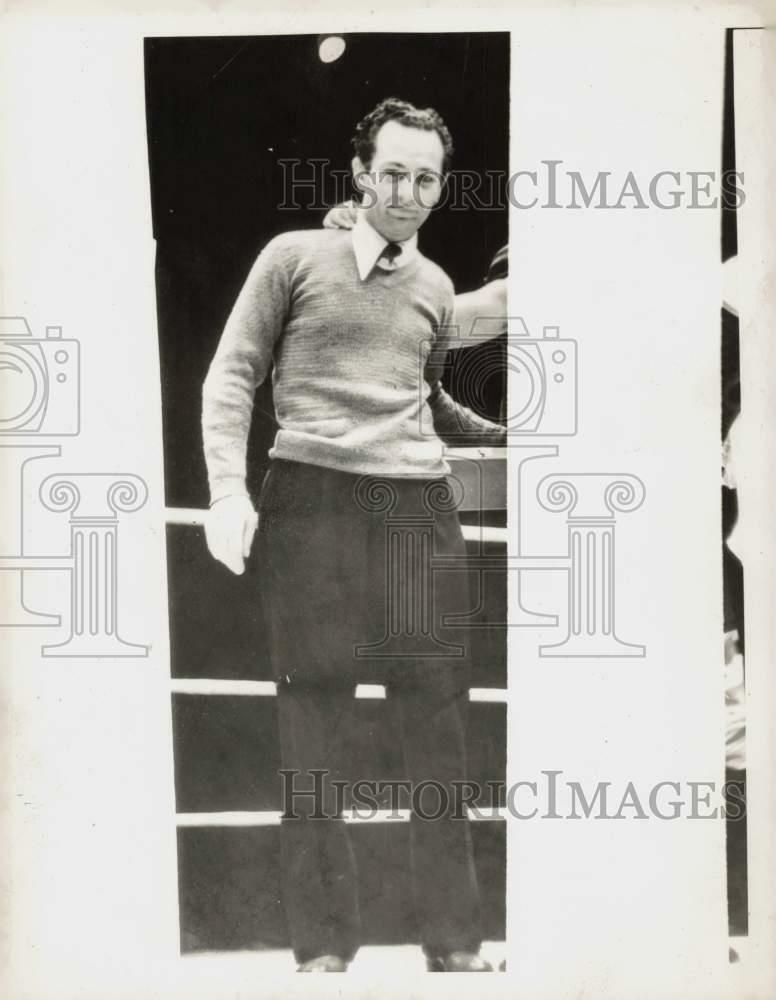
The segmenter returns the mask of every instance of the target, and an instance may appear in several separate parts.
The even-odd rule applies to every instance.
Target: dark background
[[[200,389],[230,309],[258,252],[277,232],[321,226],[325,211],[316,207],[282,212],[284,171],[278,160],[324,158],[337,170],[349,170],[353,151],[350,142],[356,123],[384,97],[396,96],[420,106],[435,106],[450,127],[455,145],[454,170],[501,171],[505,188],[508,163],[509,46],[507,33],[445,34],[347,34],[345,55],[330,65],[319,61],[317,36],[150,38],[145,43],[146,100],[153,229],[157,245],[156,270],[167,502],[171,506],[207,506],[208,496],[200,430]],[[507,209],[458,211],[443,206],[429,218],[420,235],[422,251],[445,269],[460,292],[480,286],[492,256],[507,240]],[[249,452],[249,487],[255,494],[260,484],[275,429],[268,383],[258,391]],[[474,400],[460,400],[492,418],[498,415],[502,388],[496,382],[486,390],[486,410],[477,407]],[[303,163],[297,170],[312,175],[312,168]],[[488,350],[503,348],[498,340]]]
[[[148,143],[156,266],[167,505],[205,507],[209,499],[200,430],[201,386],[233,302],[259,250],[279,231],[321,226],[325,208],[283,211],[282,159],[331,159],[334,170],[349,170],[355,124],[383,98],[392,95],[439,110],[451,130],[456,147],[453,169],[501,171],[500,203],[504,206],[508,152],[509,51],[507,34],[348,35],[345,54],[333,65],[320,62],[316,36],[146,39],[145,51]],[[185,951],[289,946],[280,893],[277,827],[194,827],[178,829],[178,848],[181,948]],[[261,568],[250,558],[244,576],[236,577],[209,555],[201,527],[167,525],[171,669],[174,678],[271,679],[261,601]],[[177,812],[278,809],[276,699],[175,693],[172,700]],[[361,874],[361,901],[365,944],[418,941],[410,899],[407,829],[405,824],[363,824],[351,828]],[[507,210],[486,211],[438,209],[420,233],[421,249],[447,271],[460,292],[480,286],[493,254],[507,242]],[[506,571],[485,573],[479,628],[471,633],[475,687],[506,687]],[[503,939],[505,920],[505,830],[502,821],[474,823],[472,833],[487,939]],[[352,739],[353,759],[377,778],[403,774],[399,745],[384,701],[359,701]],[[466,741],[472,779],[505,780],[506,714],[503,703],[472,702]],[[249,488],[257,494],[275,429],[269,383],[258,390],[248,460]],[[485,386],[485,415],[498,416],[504,387],[496,380]],[[504,338],[470,351],[504,351]],[[504,511],[486,513],[503,524]]]

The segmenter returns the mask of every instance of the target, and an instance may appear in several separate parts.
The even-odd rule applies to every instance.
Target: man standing
[[[430,603],[417,611],[429,620],[419,647],[417,628],[386,646],[387,619],[428,593],[428,565],[414,557],[403,561],[397,578],[386,540],[386,517],[394,517],[408,535],[422,522],[433,557],[466,557],[460,524],[445,476],[449,471],[427,399],[438,380],[446,348],[443,332],[453,323],[454,292],[449,278],[417,249],[417,232],[439,199],[452,150],[451,136],[437,112],[387,98],[357,126],[352,166],[363,199],[352,232],[328,229],[285,233],[269,242],[256,261],[230,315],[203,389],[203,433],[211,496],[206,532],[210,552],[235,572],[242,573],[258,521],[257,555],[277,694],[282,767],[294,776],[294,810],[281,823],[284,898],[295,956],[301,971],[344,971],[359,946],[358,878],[334,780],[343,776],[356,683],[383,683],[399,726],[407,776],[414,786],[433,778],[447,792],[448,807],[434,821],[411,815],[410,831],[413,895],[424,952],[432,971],[491,971],[478,953],[481,942],[479,902],[468,819],[453,814],[453,783],[465,778],[464,722],[469,687],[466,633],[445,625],[446,617],[469,610],[465,572],[434,574]],[[278,428],[256,514],[245,486],[245,457],[254,393],[271,368]],[[318,800],[297,793],[313,788],[323,773]],[[405,551],[421,551],[420,535]]]

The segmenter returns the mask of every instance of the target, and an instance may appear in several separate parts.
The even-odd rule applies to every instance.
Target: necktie
[[[402,248],[395,242],[389,242],[383,249],[378,258],[378,262],[383,262],[388,265],[388,267],[393,268],[395,260],[402,252]]]

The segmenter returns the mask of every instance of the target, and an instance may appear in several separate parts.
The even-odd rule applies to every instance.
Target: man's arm
[[[246,453],[256,387],[264,381],[270,368],[274,346],[284,326],[290,298],[286,264],[281,244],[273,240],[257,258],[231,312],[203,386],[202,401],[202,430],[211,501],[205,524],[207,543],[212,555],[237,574],[242,574],[257,524],[257,516],[246,489]]]
[[[455,401],[444,389],[441,382],[437,380],[431,387],[431,393],[427,401],[431,409],[434,429],[438,437],[448,446],[495,447],[506,445],[507,427],[482,417]]]
[[[444,370],[447,355],[453,344],[460,339],[456,325],[457,315],[449,308],[445,315],[453,322],[442,322],[435,332],[435,337],[425,364],[424,379],[431,389],[427,402],[431,410],[435,433],[448,446],[506,446],[507,429],[502,425],[484,418],[452,399],[442,386],[441,377]]]
[[[251,270],[230,314],[203,386],[202,401],[202,426],[204,450],[210,489],[211,505],[227,495],[246,494],[246,453],[256,387],[265,380],[270,368],[274,346],[284,326],[289,306],[289,285],[283,246],[273,239],[258,257]]]

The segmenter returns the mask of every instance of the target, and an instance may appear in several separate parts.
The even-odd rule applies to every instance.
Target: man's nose
[[[397,200],[402,207],[408,207],[412,205],[414,201],[414,190],[413,179],[408,175],[399,178],[397,189]]]

